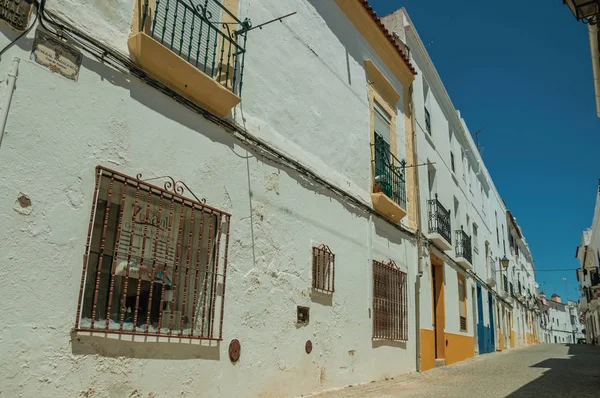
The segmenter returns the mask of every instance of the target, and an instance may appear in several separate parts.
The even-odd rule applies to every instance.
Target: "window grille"
[[[335,290],[335,256],[327,245],[322,245],[317,247],[313,247],[312,254],[312,287],[321,291],[333,293]]]
[[[466,317],[462,316],[460,316],[460,330],[466,332],[467,330],[467,321]]]
[[[198,199],[193,200],[183,196],[186,184],[168,177],[158,177],[143,181],[140,173],[134,178],[103,167],[96,167],[96,181],[87,239],[76,319],[75,330],[93,332],[151,336],[183,337],[193,339],[222,340],[222,331],[230,220],[230,214],[213,208]],[[165,178],[164,189],[146,182]]]
[[[384,263],[373,260],[373,339],[378,339],[408,341],[408,310],[407,287],[407,274],[399,270],[394,262]]]
[[[426,129],[429,135],[431,135],[431,119],[429,111],[425,107],[425,119]]]

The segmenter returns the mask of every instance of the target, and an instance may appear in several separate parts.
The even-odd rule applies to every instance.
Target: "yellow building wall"
[[[435,346],[434,331],[429,329],[421,329],[420,336],[421,334],[421,371],[426,371],[435,367]]]
[[[504,340],[504,336],[502,332],[499,332],[499,345],[500,351],[504,350],[505,348]]]
[[[510,346],[511,348],[515,348],[515,335],[514,331],[511,331],[510,334]]]
[[[446,332],[445,337],[448,342],[448,344],[445,349],[445,364],[447,365],[465,360],[474,356],[474,337],[472,336],[462,335]]]

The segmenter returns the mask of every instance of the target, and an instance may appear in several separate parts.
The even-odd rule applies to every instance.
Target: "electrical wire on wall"
[[[57,36],[75,43],[85,51],[100,61],[124,73],[128,73],[154,88],[169,96],[189,109],[203,116],[210,121],[222,127],[240,141],[242,145],[249,145],[260,151],[261,156],[274,161],[295,171],[304,177],[312,180],[345,199],[357,208],[384,221],[404,234],[407,239],[416,240],[416,234],[412,231],[383,217],[367,204],[353,195],[327,181],[308,169],[298,161],[294,160],[247,131],[236,123],[217,117],[171,89],[156,79],[146,73],[128,58],[111,48],[75,28],[71,27],[58,16],[53,14],[45,9],[46,0],[40,0],[38,7],[39,20],[44,29]]]
[[[35,26],[38,19],[39,13],[39,8],[37,8],[34,20],[32,22],[29,27],[8,44],[1,50],[0,51],[0,61],[3,54],[17,42],[23,37],[29,33],[34,26]],[[37,3],[35,4],[39,6]]]

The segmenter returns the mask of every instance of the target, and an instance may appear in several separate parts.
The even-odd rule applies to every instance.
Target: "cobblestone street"
[[[320,398],[365,397],[532,397],[597,397],[600,390],[600,347],[584,345],[541,344],[509,351],[480,356],[449,366],[437,368],[421,374],[417,373],[409,375],[317,395]]]

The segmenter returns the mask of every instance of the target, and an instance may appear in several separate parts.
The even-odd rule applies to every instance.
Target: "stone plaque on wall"
[[[16,30],[23,31],[27,29],[33,6],[34,0],[0,0],[0,19],[6,21],[10,26]]]
[[[38,29],[35,38],[31,55],[31,59],[55,73],[72,80],[77,81],[80,68],[82,61],[82,54],[78,49],[43,31]]]

